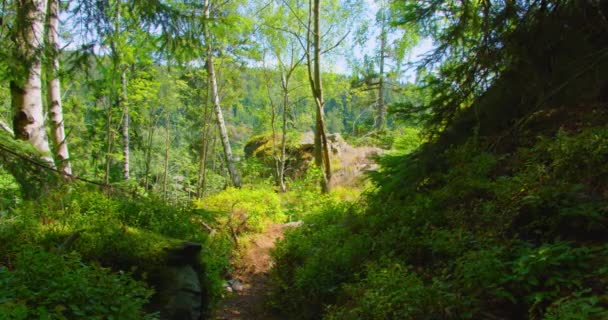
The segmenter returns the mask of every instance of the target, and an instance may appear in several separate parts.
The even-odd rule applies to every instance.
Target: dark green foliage
[[[222,291],[222,275],[227,267],[232,243],[221,234],[209,238],[200,223],[204,217],[201,210],[171,206],[159,200],[142,198],[134,199],[117,195],[112,199],[96,191],[89,191],[78,189],[59,194],[52,194],[36,203],[25,202],[14,211],[0,219],[0,265],[9,265],[23,253],[22,245],[42,246],[50,252],[63,251],[81,256],[83,268],[96,268],[100,270],[96,265],[107,267],[116,272],[131,271],[136,279],[145,280],[155,289],[164,283],[164,269],[168,262],[167,249],[177,247],[182,241],[192,241],[201,243],[204,248],[197,263],[201,276],[205,307],[210,308],[218,300]],[[43,282],[39,288],[31,288],[33,294],[38,290],[48,290]],[[147,294],[138,307],[148,304]],[[46,274],[52,278],[53,270],[49,270]],[[101,295],[94,299],[104,299]],[[152,299],[153,304],[158,302]]]
[[[0,295],[0,319],[157,319],[156,315],[141,311],[153,292],[142,283],[134,280],[127,273],[113,273],[109,270],[96,265],[83,263],[77,253],[61,254],[50,253],[38,247],[22,247],[8,268],[0,266],[0,285],[3,289]]]
[[[596,75],[606,71],[608,61],[605,49],[608,44],[604,35],[607,26],[605,17],[608,10],[606,2],[556,1],[473,1],[467,0],[456,3],[449,1],[394,1],[396,23],[408,27],[415,23],[424,35],[432,37],[437,44],[436,50],[424,61],[423,67],[434,72],[423,72],[421,84],[430,99],[426,104],[411,104],[411,113],[422,112],[428,116],[427,126],[430,134],[441,137],[443,144],[463,143],[473,132],[474,128],[485,135],[491,135],[513,126],[513,120],[532,113],[549,104],[555,107],[580,104],[601,98],[606,87],[606,80]]]
[[[20,190],[20,194],[23,198],[31,200],[39,198],[51,189],[51,186],[59,184],[61,182],[58,174],[53,169],[49,170],[48,163],[42,160],[43,155],[30,144],[24,141],[14,139],[11,135],[0,129],[0,163],[1,167],[11,174],[18,185]],[[9,190],[2,189],[3,193],[9,191],[15,187],[8,186]]]
[[[341,284],[352,279],[357,268],[367,254],[371,244],[370,239],[361,235],[351,234],[346,225],[349,209],[340,205],[327,206],[326,211],[306,216],[306,224],[295,231],[286,233],[286,240],[279,243],[273,254],[276,264],[271,276],[275,284],[274,296],[278,299],[274,302],[274,306],[299,319],[313,319],[321,313],[323,305],[334,301]],[[300,267],[305,264],[304,268]]]
[[[537,138],[535,143],[509,154],[492,153],[473,139],[463,145],[445,150],[434,158],[437,165],[433,171],[420,170],[423,149],[412,155],[393,157],[376,177],[380,188],[368,197],[368,206],[363,214],[342,208],[333,208],[308,218],[304,227],[287,235],[275,253],[277,260],[274,277],[276,286],[275,305],[289,315],[298,314],[303,319],[316,319],[324,315],[331,319],[602,319],[608,315],[604,295],[608,287],[606,263],[608,263],[606,199],[606,170],[608,127],[594,127],[577,132],[557,131],[554,136]]]
[[[356,284],[344,286],[344,295],[353,301],[360,301],[356,303],[347,303],[341,306],[330,309],[327,319],[353,319],[372,319],[376,320],[387,319],[437,319],[447,315],[457,313],[462,304],[455,295],[451,294],[441,287],[441,283],[433,283],[426,286],[423,280],[413,272],[409,271],[397,262],[383,266],[372,265],[366,269],[366,277]]]
[[[5,170],[0,169],[0,191],[1,189],[0,198],[0,216],[7,210],[16,206],[20,202],[21,196],[21,191],[19,186],[13,176]]]

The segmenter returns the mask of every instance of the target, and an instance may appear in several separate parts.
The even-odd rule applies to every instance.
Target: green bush
[[[5,267],[0,267],[0,301],[0,319],[158,319],[155,314],[146,313],[143,308],[153,291],[149,289],[142,283],[134,280],[126,273],[112,273],[109,269],[83,263],[78,254],[72,253],[63,255],[50,253],[36,247],[23,247],[14,260],[14,269],[9,270]]]
[[[272,254],[275,261],[275,266],[272,270],[271,277],[274,287],[272,304],[275,308],[297,319],[318,319],[324,306],[333,301],[342,284],[352,279],[360,263],[366,255],[372,243],[368,238],[355,234],[350,234],[350,230],[342,223],[347,217],[351,216],[351,206],[343,204],[335,203],[321,211],[304,216],[304,224],[296,230],[286,232],[284,241],[279,242]]]
[[[395,135],[394,141],[392,144],[392,152],[396,154],[405,155],[413,152],[421,145],[422,141],[420,130],[417,128],[407,127],[400,130]]]
[[[19,186],[13,177],[0,166],[0,217],[9,209],[14,207],[19,204],[21,198],[21,194]]]
[[[366,272],[366,276],[355,284],[345,285],[344,290],[348,302],[338,307],[331,308],[328,314],[324,319],[333,320],[366,319],[373,320],[394,319],[413,320],[461,318],[462,314],[458,314],[458,307],[464,303],[458,300],[453,294],[441,290],[441,286],[433,283],[428,285],[414,272],[410,272],[404,267],[396,262],[387,266],[370,266]]]
[[[242,225],[244,230],[257,231],[263,230],[268,223],[275,222],[284,222],[287,218],[282,209],[280,199],[276,192],[270,188],[229,188],[221,192],[195,201],[196,207],[210,211],[214,213],[213,218],[221,225],[228,226],[235,229]]]

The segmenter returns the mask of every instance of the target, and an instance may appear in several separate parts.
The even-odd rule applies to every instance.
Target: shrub
[[[596,296],[588,296],[589,290],[575,292],[570,296],[558,300],[548,307],[548,311],[543,319],[548,320],[599,320],[608,318],[608,308],[601,304],[600,299]]]
[[[455,310],[463,303],[450,293],[440,290],[441,286],[437,284],[426,285],[420,277],[398,263],[394,263],[383,266],[379,265],[372,265],[368,268],[365,278],[354,284],[346,285],[344,289],[348,303],[331,308],[328,314],[324,319],[333,320],[348,320],[365,319],[372,320],[395,319],[411,320],[452,319],[459,319],[466,318]]]
[[[335,203],[326,207],[323,211],[310,214],[304,217],[304,224],[296,230],[288,231],[285,235],[285,240],[280,242],[272,253],[275,263],[271,273],[271,280],[274,285],[272,303],[275,308],[298,319],[318,319],[324,307],[332,303],[342,284],[352,280],[361,262],[368,253],[372,240],[359,234],[351,234],[349,229],[344,225],[344,218],[353,217],[351,206],[343,204]]]
[[[5,267],[0,267],[0,282],[2,289],[0,293],[0,318],[5,319],[123,319],[157,319],[156,315],[147,313],[142,309],[153,292],[142,283],[134,280],[126,273],[113,273],[108,269],[83,263],[78,254],[72,253],[63,255],[50,253],[32,246],[24,248],[18,253],[14,262],[14,269],[10,270]]]
[[[419,128],[407,127],[400,130],[399,134],[395,136],[394,141],[392,145],[392,153],[397,154],[405,155],[411,153],[417,149],[421,145],[422,141]]]
[[[229,188],[223,191],[196,201],[195,206],[212,212],[215,220],[220,224],[231,228],[236,229],[242,226],[244,230],[259,231],[263,230],[266,225],[271,222],[282,222],[286,220],[286,216],[282,210],[279,196],[270,188],[245,188],[239,189],[233,188]]]

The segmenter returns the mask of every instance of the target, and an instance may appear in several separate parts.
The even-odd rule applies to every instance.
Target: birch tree
[[[17,12],[14,35],[14,57],[16,61],[13,72],[13,77],[10,82],[11,101],[13,112],[13,130],[16,138],[29,141],[36,149],[44,154],[42,158],[48,165],[54,166],[45,129],[42,99],[42,89],[41,72],[46,4],[46,0],[18,0],[17,5]]]
[[[54,147],[54,153],[58,169],[63,173],[70,176],[72,172],[63,117],[63,111],[61,97],[61,84],[59,76],[59,35],[58,31],[59,25],[59,0],[48,0],[47,7],[47,25],[46,36],[48,57],[47,84],[47,96],[51,128],[51,137]]]
[[[239,188],[241,187],[241,178],[236,168],[231,146],[224,119],[221,104],[218,88],[216,72],[215,73],[214,59],[213,36],[209,27],[211,20],[211,0],[204,0],[204,14],[203,33],[206,50],[206,60],[207,74],[209,78],[209,82],[211,93],[211,97],[214,109],[216,122],[218,126],[220,137],[224,151],[225,159],[228,171],[233,184],[235,186]]]

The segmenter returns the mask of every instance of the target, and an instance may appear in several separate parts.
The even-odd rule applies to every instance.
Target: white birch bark
[[[54,147],[54,152],[55,158],[58,163],[57,167],[63,173],[67,175],[71,175],[72,171],[69,159],[69,154],[65,131],[61,97],[61,91],[59,75],[59,61],[58,57],[59,49],[59,37],[58,33],[59,21],[58,17],[59,11],[59,5],[58,0],[48,0],[47,9],[47,16],[48,20],[47,29],[47,44],[49,47],[50,57],[49,68],[47,78],[47,94],[49,109],[51,129],[51,137]]]
[[[42,99],[41,64],[43,47],[44,28],[46,8],[46,0],[19,0],[16,45],[16,55],[25,66],[23,74],[16,75],[22,79],[16,78],[10,83],[13,113],[13,128],[16,138],[29,141],[38,150],[44,154],[43,159],[50,166],[54,166],[45,129],[44,122]]]
[[[225,158],[229,174],[233,184],[237,188],[241,188],[241,178],[236,168],[223,115],[221,107],[216,75],[213,62],[213,51],[211,35],[208,27],[208,23],[210,20],[210,0],[205,0],[204,3],[205,8],[204,15],[205,19],[204,28],[204,36],[206,44],[207,64],[207,68],[208,76],[210,79],[212,98],[216,118],[220,133],[220,138],[223,146]]]

